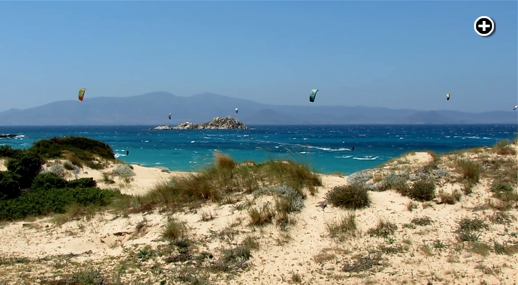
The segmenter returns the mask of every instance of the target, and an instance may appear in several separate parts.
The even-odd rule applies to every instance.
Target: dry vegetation
[[[517,205],[518,169],[517,142],[503,141],[491,148],[486,147],[438,155],[432,152],[408,153],[377,168],[348,175],[316,175],[308,167],[285,161],[250,162],[238,164],[228,156],[217,154],[214,165],[201,171],[158,181],[152,190],[141,196],[120,196],[112,206],[100,212],[78,215],[60,222],[54,217],[0,224],[0,281],[38,282],[45,284],[357,284],[515,284],[518,270],[518,238]],[[105,187],[115,177],[138,180],[138,173],[126,166],[120,166],[105,174]]]

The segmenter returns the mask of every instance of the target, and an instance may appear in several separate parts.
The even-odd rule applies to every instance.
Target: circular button
[[[485,37],[489,36],[494,33],[495,28],[495,24],[493,20],[490,17],[486,16],[482,16],[478,18],[477,18],[474,23],[474,29],[476,33],[480,36]]]

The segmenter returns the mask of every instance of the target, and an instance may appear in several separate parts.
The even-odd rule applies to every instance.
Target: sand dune
[[[240,210],[239,204],[206,204],[202,208],[173,214],[156,210],[151,212],[123,215],[108,212],[98,213],[89,219],[84,218],[57,225],[54,217],[2,223],[0,227],[0,279],[12,285],[26,279],[32,282],[61,279],[69,273],[99,269],[105,279],[114,280],[118,278],[124,284],[155,284],[165,280],[167,284],[188,283],[190,276],[211,284],[486,284],[518,284],[518,226],[516,205],[504,213],[511,220],[498,223],[492,218],[502,212],[491,207],[490,179],[484,177],[473,188],[471,194],[462,196],[455,204],[441,203],[440,198],[430,202],[415,202],[393,190],[369,192],[372,203],[370,207],[353,211],[334,207],[329,202],[325,208],[318,206],[333,187],[348,184],[348,176],[322,175],[323,185],[314,196],[309,195],[301,212],[291,216],[297,222],[284,232],[274,225],[259,227],[249,226],[249,216],[246,210]],[[258,249],[253,249],[246,267],[230,274],[206,271],[202,274],[196,271],[199,264],[189,260],[170,262],[163,261],[171,255],[169,243],[160,238],[169,217],[186,222],[189,227],[188,235],[198,252],[208,252],[217,257],[222,249],[236,248],[247,236],[258,243]],[[163,172],[159,169],[132,165],[135,175],[129,184],[116,177],[113,184],[103,183],[103,172],[110,172],[116,165],[104,170],[82,169],[78,177],[92,177],[104,188],[119,187],[122,193],[133,195],[144,195],[158,181],[187,174],[184,172]],[[387,172],[406,171],[422,167],[434,160],[428,152],[417,152],[370,171],[373,175],[369,183]],[[479,231],[479,243],[458,242],[456,230],[459,220],[466,217],[483,219],[489,228]],[[357,231],[335,238],[330,235],[327,225],[349,214],[355,214]],[[369,235],[369,230],[376,227],[380,220],[394,223],[398,228],[386,238]],[[462,189],[461,183],[448,178],[441,178],[437,185],[437,192],[454,193],[455,189]],[[487,149],[479,153],[465,153],[459,157],[497,157]],[[453,177],[456,170],[451,164],[452,159],[443,159],[439,168],[446,169]],[[495,251],[494,242],[507,246],[507,254]],[[250,195],[248,200],[257,205],[267,200],[255,199]],[[430,224],[417,222],[414,218],[425,218]],[[516,155],[508,158],[518,163]]]

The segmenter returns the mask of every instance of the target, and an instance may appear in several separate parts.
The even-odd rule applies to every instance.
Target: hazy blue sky
[[[430,1],[370,2],[217,2],[0,2],[0,111],[12,108],[28,108],[60,100],[77,100],[77,91],[83,87],[87,88],[85,99],[101,96],[133,96],[155,91],[166,91],[181,96],[208,92],[273,104],[371,106],[428,110],[459,110],[468,111],[511,110],[517,102],[517,50],[517,2]],[[491,16],[496,23],[496,32],[486,39],[477,35],[473,27],[475,19],[482,15]],[[309,103],[308,97],[312,87],[320,89],[315,103]],[[445,93],[451,93],[451,100],[446,102]]]

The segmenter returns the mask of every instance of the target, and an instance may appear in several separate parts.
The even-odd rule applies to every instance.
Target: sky
[[[80,88],[87,88],[85,99],[104,96],[125,97],[163,90],[182,97],[207,92],[272,104],[364,106],[426,110],[454,110],[472,112],[510,110],[518,103],[517,74],[518,56],[518,5],[516,1],[329,1],[233,1],[151,2],[147,1],[33,2],[0,2],[0,112],[12,108],[25,109],[63,100],[76,100]],[[489,37],[481,37],[474,32],[474,21],[480,16],[489,16],[496,22],[496,31]],[[319,88],[316,102],[310,103],[308,97],[312,88]],[[446,93],[451,93],[451,99],[446,102]]]

